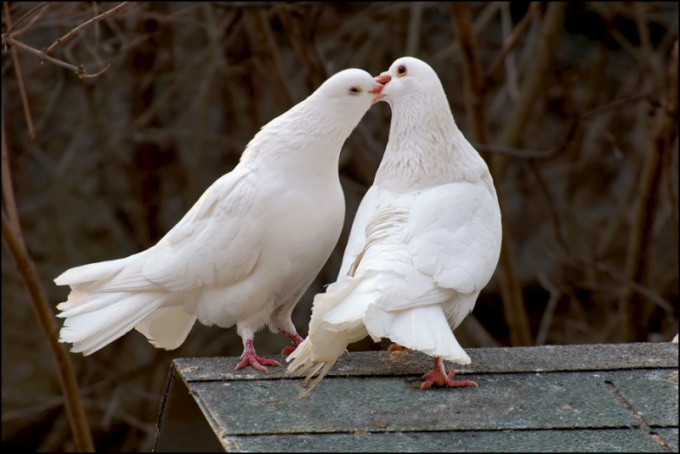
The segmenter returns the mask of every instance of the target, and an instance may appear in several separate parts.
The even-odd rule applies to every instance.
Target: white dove
[[[435,385],[453,387],[476,386],[473,381],[453,381],[453,370],[447,375],[443,360],[469,365],[470,358],[458,343],[452,332],[472,310],[480,292],[492,277],[499,258],[502,234],[500,210],[491,175],[485,162],[457,127],[438,76],[427,63],[411,57],[402,57],[375,79],[386,84],[380,97],[391,106],[392,117],[388,143],[373,185],[362,200],[354,221],[337,281],[315,297],[308,336],[286,360],[292,361],[287,370],[298,375],[308,374],[305,384],[318,373],[305,395],[315,387],[345,351],[347,345],[370,335],[374,341],[387,338],[405,348],[420,351],[434,357],[434,370],[425,374],[421,390]]]
[[[337,242],[343,225],[345,205],[337,168],[341,147],[383,88],[368,72],[358,69],[347,69],[332,76],[307,98],[263,127],[248,144],[237,166],[212,184],[179,222],[155,246],[126,258],[90,264],[69,269],[54,280],[59,285],[71,285],[71,291],[67,301],[56,306],[62,311],[58,316],[66,319],[60,333],[60,342],[73,343],[72,351],[91,354],[135,328],[157,348],[175,349],[183,343],[197,318],[203,324],[227,328],[235,325],[244,345],[242,359],[235,369],[250,365],[266,373],[264,365],[281,366],[277,361],[257,356],[253,344],[254,334],[265,325],[287,336],[296,345],[302,341],[291,320],[291,314],[298,301],[325,263]]]

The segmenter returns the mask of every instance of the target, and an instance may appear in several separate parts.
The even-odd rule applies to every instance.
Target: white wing
[[[364,323],[370,335],[375,339],[386,337],[404,346],[453,361],[465,363],[470,361],[453,336],[447,319],[462,320],[473,307],[478,294],[494,272],[500,246],[500,220],[495,197],[484,186],[467,183],[454,183],[405,195],[379,210],[367,225],[367,241],[360,262],[355,264],[357,277],[373,272],[371,280],[379,295],[366,309]],[[456,210],[447,209],[446,204],[455,204]]]
[[[249,275],[256,263],[260,254],[259,243],[261,232],[260,214],[253,211],[256,207],[252,204],[255,193],[254,174],[246,168],[238,167],[213,183],[180,221],[154,246],[147,250],[124,259],[86,265],[70,269],[55,280],[59,285],[70,284],[75,290],[109,292],[147,290],[164,290],[179,292],[206,286],[222,286],[239,282]]]
[[[396,197],[394,193],[378,186],[372,185],[364,196],[355,215],[346,247],[343,256],[343,260],[338,275],[338,279],[347,275],[353,263],[364,248],[366,240],[366,227],[379,206],[386,204],[392,199]]]

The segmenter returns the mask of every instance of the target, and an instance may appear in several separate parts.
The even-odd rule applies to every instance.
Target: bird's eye
[[[399,65],[397,69],[397,75],[400,77],[404,76],[407,74],[407,70],[405,66],[406,65]]]
[[[361,94],[361,89],[358,87],[354,86],[349,89],[349,94],[352,95],[358,95],[360,92]]]

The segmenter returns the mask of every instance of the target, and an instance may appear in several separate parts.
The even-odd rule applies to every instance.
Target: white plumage
[[[67,301],[56,306],[62,311],[58,316],[66,319],[60,333],[60,342],[73,343],[73,352],[93,353],[134,328],[143,333],[156,348],[174,349],[183,343],[195,321],[227,328],[235,324],[244,344],[244,358],[237,368],[250,364],[264,371],[262,364],[279,365],[276,361],[257,357],[252,344],[255,333],[265,325],[286,335],[296,344],[302,341],[290,319],[293,308],[328,258],[340,235],[344,217],[344,198],[338,175],[338,164],[341,147],[383,88],[365,70],[347,69],[331,77],[307,98],[263,127],[248,144],[237,166],[212,184],[189,211],[157,244],[146,250],[123,259],[90,264],[69,269],[54,280],[59,285],[71,285],[71,292]]]
[[[381,96],[391,105],[392,117],[388,143],[374,182],[362,201],[356,215],[337,281],[315,297],[308,336],[288,358],[290,371],[296,371],[296,375],[307,374],[307,380],[318,374],[309,391],[322,379],[349,344],[369,335],[376,341],[384,337],[406,348],[423,352],[435,358],[435,370],[426,375],[422,388],[433,386],[474,386],[472,381],[453,381],[453,374],[446,374],[442,359],[466,365],[471,361],[452,332],[472,310],[480,292],[492,276],[499,258],[502,232],[500,211],[492,178],[485,162],[456,126],[443,88],[434,70],[423,61],[404,56],[393,63],[389,71],[375,78],[386,84]]]

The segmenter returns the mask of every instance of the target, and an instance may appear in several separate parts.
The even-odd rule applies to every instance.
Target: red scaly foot
[[[243,359],[236,365],[235,370],[239,370],[249,365],[262,372],[267,374],[268,370],[263,365],[267,365],[281,367],[281,364],[277,361],[257,356],[253,344],[253,340],[246,340],[245,347],[242,357]]]
[[[289,333],[279,329],[279,333],[286,335],[290,339],[294,346],[288,346],[283,348],[281,352],[282,355],[287,355],[293,352],[297,347],[304,340],[299,334],[295,333]]]
[[[434,370],[430,371],[423,376],[424,381],[419,388],[422,390],[427,389],[433,386],[442,387],[479,387],[474,381],[468,380],[452,380],[455,374],[453,369],[447,375],[442,358],[436,357],[434,359]]]
[[[396,343],[392,343],[388,348],[387,352],[388,352],[390,359],[395,360],[399,359],[405,354],[409,354],[414,352],[410,349],[400,345]]]

